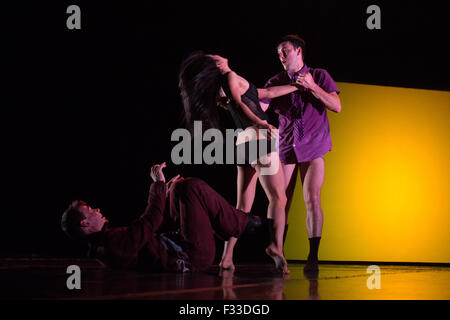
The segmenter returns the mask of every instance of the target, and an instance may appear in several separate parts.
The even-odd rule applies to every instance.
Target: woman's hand
[[[222,57],[218,55],[206,55],[212,58],[216,63],[217,68],[221,71],[222,74],[225,74],[231,71],[230,67],[228,65],[228,59]]]
[[[257,128],[259,129],[263,129],[267,130],[267,138],[270,139],[277,139],[278,137],[278,131],[276,127],[270,124],[265,120],[262,120],[256,124]]]

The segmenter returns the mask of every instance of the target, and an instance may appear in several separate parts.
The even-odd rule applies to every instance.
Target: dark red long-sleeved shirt
[[[166,186],[164,182],[156,182],[151,185],[148,200],[148,204],[143,214],[129,225],[125,227],[109,228],[106,225],[102,231],[89,236],[89,242],[91,246],[91,252],[108,265],[121,268],[140,267],[160,269],[166,269],[170,262],[170,257],[168,253],[167,248],[161,240],[160,235],[156,234],[165,217],[164,213],[166,205]]]

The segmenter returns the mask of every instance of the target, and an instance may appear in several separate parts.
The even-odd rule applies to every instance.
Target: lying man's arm
[[[112,229],[108,234],[106,246],[115,264],[126,266],[133,262],[137,257],[141,249],[152,240],[164,219],[164,213],[166,202],[166,186],[164,177],[161,171],[165,164],[152,167],[151,176],[154,181],[150,188],[147,207],[142,215],[131,223],[128,227],[121,227]]]

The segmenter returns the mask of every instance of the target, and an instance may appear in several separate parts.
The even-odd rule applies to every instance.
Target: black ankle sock
[[[321,238],[322,237],[311,237],[313,238],[309,238],[310,247],[310,251],[308,256],[308,260],[318,260],[318,251]]]

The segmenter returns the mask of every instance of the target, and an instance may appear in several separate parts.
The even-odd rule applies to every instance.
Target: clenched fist
[[[301,86],[307,89],[313,89],[316,85],[316,84],[310,72],[306,73],[300,73],[298,77],[295,84],[298,86]]]

